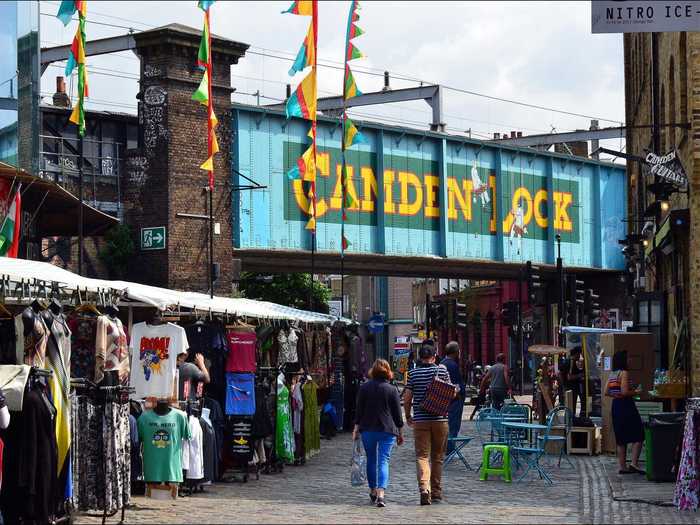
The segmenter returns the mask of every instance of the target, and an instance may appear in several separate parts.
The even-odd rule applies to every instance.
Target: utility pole
[[[519,272],[518,283],[518,298],[517,321],[517,345],[520,361],[520,395],[524,395],[524,351],[523,324],[522,318],[523,302],[522,292],[523,284],[523,271],[521,267]]]
[[[558,307],[556,323],[558,328],[561,326],[561,321],[564,317],[565,313],[565,295],[564,297],[565,289],[564,279],[563,262],[561,256],[561,238],[560,234],[556,234],[557,252],[558,253],[556,263],[557,268],[558,290]],[[559,330],[558,333],[558,346],[564,346],[563,336]]]
[[[78,235],[79,239],[78,246],[78,274],[83,276],[84,250],[84,212],[83,205],[84,197],[83,178],[84,164],[83,159],[84,153],[84,139],[79,131],[78,154],[78,174],[79,196],[78,225]]]

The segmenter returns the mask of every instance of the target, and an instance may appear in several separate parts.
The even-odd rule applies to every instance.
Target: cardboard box
[[[653,334],[628,332],[626,333],[607,333],[601,335],[600,342],[603,353],[601,376],[601,388],[604,390],[612,370],[612,358],[618,351],[627,351],[627,359],[630,381],[634,384],[640,384],[642,389],[641,399],[647,399],[649,391],[653,390],[653,377],[655,366],[654,338]],[[611,416],[612,398],[602,395],[602,450],[606,453],[615,453],[616,445]]]

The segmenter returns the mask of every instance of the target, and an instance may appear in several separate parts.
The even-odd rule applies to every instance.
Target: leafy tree
[[[100,250],[98,255],[100,259],[106,266],[112,278],[121,279],[126,275],[128,263],[132,258],[135,252],[135,247],[130,227],[126,225],[120,224],[110,229],[105,236],[105,246]]]
[[[310,310],[327,314],[329,310],[328,302],[331,296],[331,290],[323,284],[317,281],[312,281],[310,274],[302,273],[276,274],[272,275],[247,272],[241,272],[240,290],[243,296],[247,298],[272,302],[300,309],[309,310],[309,299],[311,294],[312,304]]]

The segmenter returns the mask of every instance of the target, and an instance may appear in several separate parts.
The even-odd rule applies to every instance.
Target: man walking
[[[505,358],[504,354],[500,353],[496,356],[496,364],[491,367],[483,378],[481,384],[481,389],[483,392],[488,384],[491,401],[491,405],[499,411],[502,407],[507,396],[512,394],[512,390],[509,378],[508,369],[505,364]]]
[[[449,437],[453,438],[458,436],[461,426],[464,406],[465,390],[465,384],[460,371],[459,362],[459,346],[457,342],[451,341],[445,346],[445,358],[440,362],[448,371],[450,378],[452,384],[459,387],[459,391],[455,399],[450,403],[448,415]],[[454,444],[448,441],[447,450],[448,455],[454,450]]]
[[[421,404],[425,398],[427,389],[436,376],[442,381],[449,382],[450,378],[446,368],[435,364],[435,350],[432,345],[424,343],[419,352],[419,361],[416,368],[409,372],[407,384],[404,391],[404,411],[407,424],[414,429],[414,435],[417,475],[420,493],[420,505],[426,505],[442,502],[442,490],[441,479],[448,434],[448,424],[447,417],[431,413],[422,409]]]

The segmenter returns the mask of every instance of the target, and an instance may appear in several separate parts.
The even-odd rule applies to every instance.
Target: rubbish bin
[[[674,468],[677,451],[682,442],[685,412],[671,412],[669,413],[658,413],[649,415],[649,420],[645,427],[646,476],[649,481],[676,481],[676,474]]]

